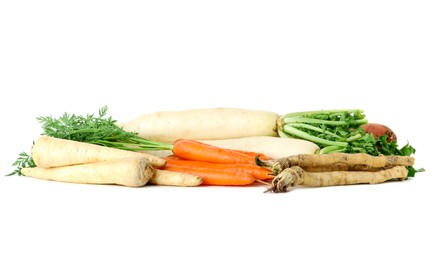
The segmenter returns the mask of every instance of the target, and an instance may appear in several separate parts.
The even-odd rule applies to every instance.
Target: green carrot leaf
[[[15,162],[11,165],[17,167],[14,171],[9,174],[5,175],[8,176],[16,175],[20,176],[22,175],[21,170],[21,169],[26,168],[36,167],[36,165],[32,157],[25,152],[21,152],[19,155],[19,156]]]

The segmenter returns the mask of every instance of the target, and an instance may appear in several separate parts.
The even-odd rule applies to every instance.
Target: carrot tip
[[[263,184],[268,185],[270,184],[266,182],[258,179],[257,179],[255,181],[260,183]]]

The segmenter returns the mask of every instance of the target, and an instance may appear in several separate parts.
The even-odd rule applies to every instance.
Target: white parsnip
[[[196,140],[207,139],[219,139],[238,138],[252,136],[277,136],[276,126],[279,115],[273,112],[267,111],[230,108],[210,108],[206,109],[198,109],[178,111],[165,111],[146,114],[128,122],[122,125],[124,130],[138,133],[139,136],[146,139],[163,142],[173,142],[178,139],[192,139]]]
[[[44,168],[52,167],[73,165],[97,162],[130,157],[137,157],[146,158],[154,167],[162,167],[166,161],[156,156],[143,153],[127,151],[108,147],[74,141],[44,136],[40,136],[32,147],[32,156],[35,163],[38,167],[46,167]]]
[[[46,168],[41,167],[27,168],[23,168],[21,171],[23,175],[40,179],[73,183],[94,184],[113,184],[122,185],[130,187],[139,187],[145,185],[153,175],[154,171],[148,160],[142,157],[141,158],[134,157],[130,158],[117,159],[103,162],[96,162],[77,165]]]
[[[162,170],[156,169],[153,176],[152,177],[149,182],[149,183],[157,185],[168,186],[178,186],[189,187],[198,186],[202,184],[203,180],[203,178],[201,177],[189,174],[171,171],[166,170]]]

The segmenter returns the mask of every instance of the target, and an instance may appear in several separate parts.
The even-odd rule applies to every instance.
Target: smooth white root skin
[[[56,138],[45,136],[40,136],[32,147],[32,156],[37,166],[46,168],[98,162],[123,158],[133,157],[146,158],[154,167],[161,167],[165,164],[165,160],[155,156],[144,153],[133,152],[91,144]]]
[[[136,132],[141,137],[151,140],[171,143],[179,139],[191,139],[195,140],[206,139],[221,139],[238,138],[252,136],[277,136],[276,126],[279,115],[273,112],[267,111],[230,108],[210,108],[206,109],[198,109],[178,111],[164,111],[151,113],[147,114],[125,123],[122,126],[125,131]]]
[[[64,182],[90,184],[114,184],[132,187],[140,187],[145,185],[153,175],[154,171],[148,160],[144,158],[126,158],[109,161],[67,166],[48,168],[37,167],[33,168],[23,168],[21,171],[23,175],[40,179]]]
[[[164,170],[160,170],[156,169],[153,176],[152,177],[149,182],[149,183],[157,185],[170,186],[176,186],[189,187],[198,186],[202,184],[203,180],[201,177],[189,174],[182,173],[178,172]]]
[[[202,140],[201,142],[227,149],[231,149],[248,151],[262,153],[267,156],[273,159],[277,159],[282,158],[288,156],[302,154],[314,154],[320,151],[320,148],[315,144],[309,141],[297,139],[283,138],[278,137],[262,136],[258,136],[256,137],[248,137],[236,139],[214,140]]]
[[[285,138],[265,136],[256,136],[254,137],[247,137],[235,139],[211,140],[198,140],[201,142],[223,148],[255,152],[264,154],[272,159],[277,159],[289,156],[301,154],[314,154],[319,152],[320,150],[319,146],[309,141],[298,139]],[[172,155],[172,152],[167,150],[163,150],[159,151],[149,151],[149,153],[159,157],[166,157]]]

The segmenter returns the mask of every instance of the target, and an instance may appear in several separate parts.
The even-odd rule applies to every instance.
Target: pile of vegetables
[[[107,116],[107,107],[102,107],[96,116],[92,114],[81,116],[66,113],[57,119],[49,116],[36,118],[42,127],[42,134],[33,145],[31,154],[22,152],[14,164],[18,169],[8,175],[23,175],[43,179],[76,183],[115,184],[139,188],[147,184],[185,186],[213,185],[238,186],[256,183],[269,185],[272,192],[285,192],[294,185],[325,186],[364,183],[380,183],[388,180],[412,178],[417,170],[413,169],[415,149],[408,144],[398,149],[396,134],[384,125],[369,124],[362,110],[328,110],[293,113],[280,116],[274,112],[229,108],[220,108],[150,113],[122,124]]]

